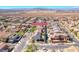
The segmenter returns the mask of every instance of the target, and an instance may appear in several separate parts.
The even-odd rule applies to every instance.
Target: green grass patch
[[[29,45],[28,46],[25,50],[25,52],[33,52],[37,50],[37,46],[35,44],[31,45],[33,44]]]
[[[36,30],[36,26],[34,26],[28,31],[33,32]]]
[[[18,31],[20,32],[16,32],[16,35],[20,35],[20,36],[24,35],[24,32],[22,31]]]

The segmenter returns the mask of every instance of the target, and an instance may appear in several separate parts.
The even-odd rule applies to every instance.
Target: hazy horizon
[[[52,9],[75,9],[79,8],[79,6],[0,6],[0,9],[24,9],[24,8],[28,9],[39,8]]]

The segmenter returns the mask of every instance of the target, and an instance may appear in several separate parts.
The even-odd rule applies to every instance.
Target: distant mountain
[[[0,13],[4,13],[11,12],[17,12],[30,11],[51,11],[64,12],[73,12],[71,11],[75,12],[79,12],[79,8],[72,8],[66,9],[68,8],[64,9],[66,8],[62,9],[61,8],[59,9],[53,8],[55,9],[51,8],[53,9],[47,8],[20,8],[18,9],[0,9]]]

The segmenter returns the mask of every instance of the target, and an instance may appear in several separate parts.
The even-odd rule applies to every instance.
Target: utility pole
[[[48,39],[47,28],[46,24],[44,30],[45,28],[45,36],[44,34],[45,38],[45,43],[47,43]]]

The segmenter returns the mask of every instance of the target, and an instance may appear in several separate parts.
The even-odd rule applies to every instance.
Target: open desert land
[[[11,14],[7,13],[9,14],[5,13],[7,14],[3,13],[5,14],[0,14],[1,15],[8,16],[6,15],[11,16],[48,16],[46,17],[51,16],[55,16],[59,17],[64,16],[78,16],[79,14],[79,12],[65,12],[61,11],[63,12],[60,12],[56,11],[58,12],[54,11],[25,11],[23,12],[22,10],[22,13],[17,13],[19,14],[15,13],[17,14]]]

